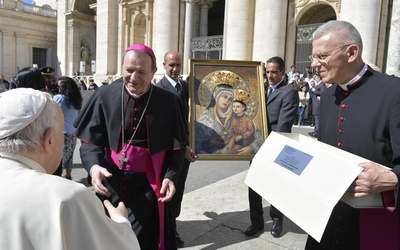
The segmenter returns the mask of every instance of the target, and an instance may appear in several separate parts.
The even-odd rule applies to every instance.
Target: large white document
[[[363,169],[357,165],[368,160],[320,142],[312,138],[298,134],[280,133],[272,132],[254,157],[246,178],[245,183],[264,198],[315,239],[320,241],[333,208],[342,197],[344,201],[354,207],[382,207],[382,202],[379,194],[357,199],[344,195],[346,191],[353,181]]]

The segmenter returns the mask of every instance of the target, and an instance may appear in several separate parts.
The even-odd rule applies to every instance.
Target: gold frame
[[[189,120],[190,132],[190,143],[191,147],[197,156],[199,160],[251,160],[268,135],[264,85],[263,80],[261,62],[246,61],[191,59],[190,64],[189,84],[190,112]],[[246,107],[245,118],[239,123],[240,118],[245,116],[236,116],[233,112],[232,105],[235,100],[244,103],[243,107]],[[224,92],[229,104],[222,104],[218,105],[220,97]],[[244,127],[238,127],[246,121],[246,125],[247,132],[237,132]],[[224,114],[220,113],[221,109],[226,112]],[[237,135],[244,139],[238,139]]]

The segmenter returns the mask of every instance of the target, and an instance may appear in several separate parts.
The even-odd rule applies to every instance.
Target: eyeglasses
[[[312,63],[315,59],[316,60],[319,62],[326,60],[329,56],[332,56],[333,51],[338,50],[338,51],[341,50],[346,47],[351,45],[352,44],[347,44],[336,48],[329,51],[323,52],[321,52],[315,55],[310,55],[309,58]]]

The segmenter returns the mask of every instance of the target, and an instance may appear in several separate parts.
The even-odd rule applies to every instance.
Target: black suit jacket
[[[188,123],[189,111],[189,94],[188,85],[186,81],[180,81],[180,82],[182,86],[182,90],[181,95],[178,95],[178,94],[174,86],[172,86],[172,85],[165,76],[159,81],[154,85],[163,89],[173,93],[179,97],[182,102],[182,105],[184,109],[185,118],[185,122],[186,120]]]
[[[272,93],[266,102],[267,104],[268,128],[268,134],[272,131],[279,132],[290,132],[297,114],[299,102],[299,97],[297,91],[290,85],[286,84],[282,81]]]
[[[320,115],[320,99],[318,99],[327,88],[324,83],[321,82],[321,83],[316,86],[315,85],[315,89],[312,93],[312,114],[315,115]]]

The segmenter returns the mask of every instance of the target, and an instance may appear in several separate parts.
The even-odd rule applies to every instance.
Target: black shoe
[[[183,248],[184,246],[184,242],[181,238],[179,234],[176,232],[175,236],[176,240],[176,247],[179,248]]]
[[[313,132],[309,132],[308,135],[312,137],[317,138],[317,135]]]
[[[258,232],[264,230],[264,226],[262,226],[256,227],[252,225],[250,226],[246,229],[245,234],[247,236],[252,236],[256,234]]]
[[[275,238],[279,237],[282,231],[282,220],[280,219],[275,219],[274,218],[273,223],[271,230],[271,235]]]

